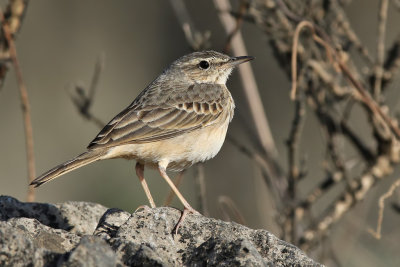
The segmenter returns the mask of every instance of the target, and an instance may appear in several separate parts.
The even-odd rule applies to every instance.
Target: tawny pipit
[[[178,197],[184,206],[184,212],[176,228],[177,229],[187,213],[196,212],[184,198],[167,175],[166,170],[180,171],[189,167],[195,163],[202,162],[214,157],[219,151],[224,141],[229,123],[233,117],[235,104],[225,84],[231,72],[235,66],[253,59],[249,56],[237,57],[232,57],[212,51],[195,52],[180,58],[171,64],[168,68],[137,96],[133,103],[111,120],[88,146],[87,151],[68,161],[59,165],[38,177],[31,184],[36,187],[70,171],[98,160],[117,158],[136,159],[136,172],[152,208],[156,206],[144,178],[144,166],[157,167],[160,173]]]

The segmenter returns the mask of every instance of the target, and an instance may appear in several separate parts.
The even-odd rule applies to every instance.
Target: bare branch
[[[388,198],[392,196],[396,188],[400,186],[400,179],[398,180],[396,180],[391,186],[388,191],[379,198],[379,212],[377,226],[376,231],[375,231],[372,229],[368,229],[369,232],[377,239],[381,239],[381,231],[383,218],[383,214],[385,205],[385,202],[384,201]]]
[[[298,39],[298,36],[302,28],[307,27],[312,30],[313,38],[314,40],[324,46],[326,50],[329,59],[338,65],[337,66],[342,72],[357,91],[362,101],[374,115],[377,118],[381,118],[395,135],[400,140],[400,130],[398,126],[379,106],[372,98],[368,92],[361,83],[354,77],[349,69],[336,51],[329,43],[329,38],[325,32],[321,29],[315,26],[312,22],[307,21],[303,21],[296,27],[297,36],[296,38],[296,33],[294,39]],[[295,69],[296,65],[295,63],[296,59],[297,51],[296,46],[293,45],[292,68],[293,77],[292,86],[292,91],[291,95],[293,100],[296,93],[296,87],[297,73]],[[322,35],[322,39],[319,35],[318,34]]]
[[[11,60],[12,60],[16,74],[18,84],[19,88],[21,101],[22,105],[22,110],[24,118],[24,122],[25,138],[28,167],[28,183],[30,184],[35,178],[36,174],[35,165],[34,150],[33,133],[31,120],[30,107],[28,95],[27,91],[26,86],[23,79],[22,73],[17,56],[17,53],[14,41],[8,24],[5,19],[2,11],[0,9],[0,18],[4,35],[8,43]],[[32,187],[28,187],[27,197],[27,201],[30,202],[34,201],[35,197],[35,189]]]
[[[377,45],[376,49],[377,53],[374,70],[375,74],[374,91],[374,96],[376,101],[380,101],[380,97],[382,85],[382,79],[384,72],[383,66],[384,62],[385,46],[386,20],[387,21],[388,0],[380,0],[380,10],[378,16],[378,34]]]
[[[337,8],[332,8],[332,11],[334,11],[340,24],[339,25],[343,30],[347,36],[347,37],[354,45],[357,50],[361,55],[368,65],[373,65],[373,60],[366,46],[362,43],[357,35],[351,27],[350,24],[343,11],[343,9]],[[337,1],[334,1],[335,5],[337,5]]]
[[[285,230],[285,235],[289,234],[291,242],[296,242],[297,238],[297,223],[295,211],[296,210],[293,203],[296,203],[297,193],[297,184],[300,174],[298,163],[298,152],[300,139],[304,121],[305,114],[305,110],[304,106],[303,99],[296,99],[295,104],[295,114],[293,120],[292,125],[287,143],[288,149],[288,162],[289,166],[288,189],[288,194],[293,207],[290,208],[290,211],[287,217],[288,222],[287,223],[288,229]]]
[[[386,60],[384,64],[385,73],[384,74],[382,87],[389,83],[394,77],[400,68],[400,36],[398,36],[396,40],[393,44],[391,48],[389,50],[387,54]]]

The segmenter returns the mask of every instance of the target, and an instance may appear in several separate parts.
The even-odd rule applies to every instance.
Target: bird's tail
[[[37,187],[58,177],[73,170],[93,162],[101,159],[104,154],[102,151],[96,150],[90,150],[83,153],[68,161],[57,166],[46,172],[32,181],[30,185]]]

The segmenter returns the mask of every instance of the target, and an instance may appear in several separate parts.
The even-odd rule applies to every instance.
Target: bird
[[[233,117],[235,105],[230,92],[225,85],[232,71],[237,65],[255,59],[250,56],[233,57],[214,51],[202,51],[191,53],[180,57],[171,64],[135,98],[133,102],[113,118],[98,134],[89,144],[86,151],[42,174],[32,181],[31,185],[37,187],[73,170],[100,160],[119,158],[132,159],[136,160],[135,170],[152,209],[156,206],[144,176],[144,168],[157,168],[161,176],[168,184],[184,206],[181,217],[176,226],[177,230],[187,214],[198,213],[186,200],[168,176],[167,171],[182,171],[199,162],[203,162],[212,158],[220,151],[227,133],[228,126]]]

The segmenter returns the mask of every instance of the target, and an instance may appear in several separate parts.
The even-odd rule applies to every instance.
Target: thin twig
[[[383,66],[384,62],[385,46],[386,20],[387,21],[388,0],[380,0],[380,9],[378,15],[378,35],[376,51],[377,53],[374,70],[375,74],[374,91],[374,96],[375,100],[379,102],[381,93],[382,83],[382,79],[384,71]]]
[[[105,65],[105,54],[103,53],[101,53],[98,58],[95,65],[95,68],[90,86],[89,88],[88,97],[90,103],[88,105],[90,106],[91,105],[94,98],[94,95],[98,85],[100,78],[100,76],[104,69]]]
[[[309,209],[313,203],[314,203],[326,192],[334,185],[343,180],[342,175],[339,173],[328,173],[327,177],[316,187],[311,190],[311,191],[305,198],[298,206],[299,212],[305,210]]]
[[[298,153],[300,137],[303,126],[305,112],[304,105],[303,101],[297,100],[295,104],[295,114],[293,119],[292,126],[287,143],[288,148],[289,176],[290,176],[288,189],[290,193],[288,194],[293,198],[295,198],[295,182],[296,178],[299,174],[299,169],[297,165],[298,159]]]
[[[383,218],[383,214],[385,206],[385,202],[384,201],[388,198],[392,196],[396,188],[400,186],[400,179],[394,182],[386,193],[382,195],[379,199],[378,206],[379,204],[379,213],[378,218],[376,231],[375,231],[372,229],[368,229],[368,232],[372,235],[377,239],[381,239],[381,231]]]
[[[85,88],[75,85],[75,95],[71,92],[69,93],[72,101],[75,105],[78,110],[80,115],[82,115],[86,119],[96,124],[99,128],[103,128],[105,125],[105,123],[94,115],[91,113],[90,109],[93,103],[95,92],[98,86],[99,81],[101,73],[104,69],[105,61],[105,57],[102,53],[98,58],[96,62],[94,71],[91,83],[87,94]]]
[[[297,187],[297,181],[299,177],[298,156],[298,152],[301,133],[302,131],[305,113],[304,103],[302,99],[296,99],[295,106],[295,114],[293,120],[292,125],[287,143],[288,149],[288,162],[289,166],[288,189],[288,194],[292,203],[296,203],[297,193],[296,195]],[[292,243],[296,243],[297,237],[297,223],[294,204],[293,204],[287,217],[290,223],[288,223],[290,235],[290,239]],[[285,233],[286,235],[289,233]]]
[[[389,83],[394,77],[396,73],[400,68],[400,36],[398,36],[390,49],[388,50],[386,60],[384,64],[385,73],[384,73],[382,86],[383,86]]]
[[[27,8],[29,0],[11,0],[7,6],[3,15],[8,26],[10,34],[15,41],[17,34],[21,27]],[[8,68],[8,62],[11,58],[7,40],[0,33],[0,89],[2,88],[6,75]]]
[[[211,35],[209,31],[202,33],[197,31],[191,18],[186,8],[184,0],[170,0],[171,5],[180,24],[185,36],[187,42],[193,51],[197,51],[202,50],[210,46],[209,41]]]
[[[313,38],[315,41],[319,43],[325,47],[328,58],[331,62],[333,61],[331,51],[329,44],[320,38],[315,32],[315,27],[313,23],[309,21],[305,20],[303,20],[297,25],[293,36],[292,51],[291,63],[292,77],[292,84],[290,96],[292,100],[295,100],[296,96],[297,88],[297,57],[299,41],[300,33],[303,28],[307,27],[311,29],[312,30]]]
[[[369,53],[368,49],[367,48],[360,40],[354,31],[351,27],[347,17],[345,13],[342,8],[339,8],[339,5],[337,0],[331,2],[335,5],[331,10],[336,13],[335,14],[337,18],[338,22],[338,26],[340,26],[343,30],[350,42],[352,42],[356,49],[361,55],[364,59],[367,64],[372,66],[373,64],[373,60]]]
[[[334,174],[330,175],[334,178],[333,182],[338,183],[345,180],[346,184],[346,188],[350,187],[349,182],[349,178],[347,174],[347,169],[344,161],[338,149],[339,145],[337,145],[338,137],[338,133],[340,133],[340,130],[336,130],[332,131],[331,127],[327,126],[329,125],[323,124],[323,128],[326,135],[326,142],[327,152],[326,152],[334,166]]]
[[[363,102],[369,109],[377,118],[381,117],[385,123],[389,126],[390,130],[393,132],[397,139],[400,139],[400,130],[399,128],[391,118],[384,112],[382,110],[376,102],[372,99],[370,95],[358,80],[355,79],[352,75],[350,71],[347,67],[343,62],[339,61],[338,63],[341,70],[345,75],[351,83],[357,90],[361,97]]]
[[[6,38],[9,46],[10,56],[12,60],[16,74],[18,84],[19,88],[23,114],[24,118],[24,123],[25,137],[28,166],[28,185],[34,180],[36,175],[35,166],[34,149],[33,134],[30,111],[30,107],[28,95],[27,91],[26,86],[23,79],[22,73],[17,56],[15,44],[9,29],[9,27],[4,17],[2,10],[0,8],[0,18],[5,38]],[[27,201],[30,202],[34,201],[35,197],[35,189],[32,187],[28,187],[27,197]]]

